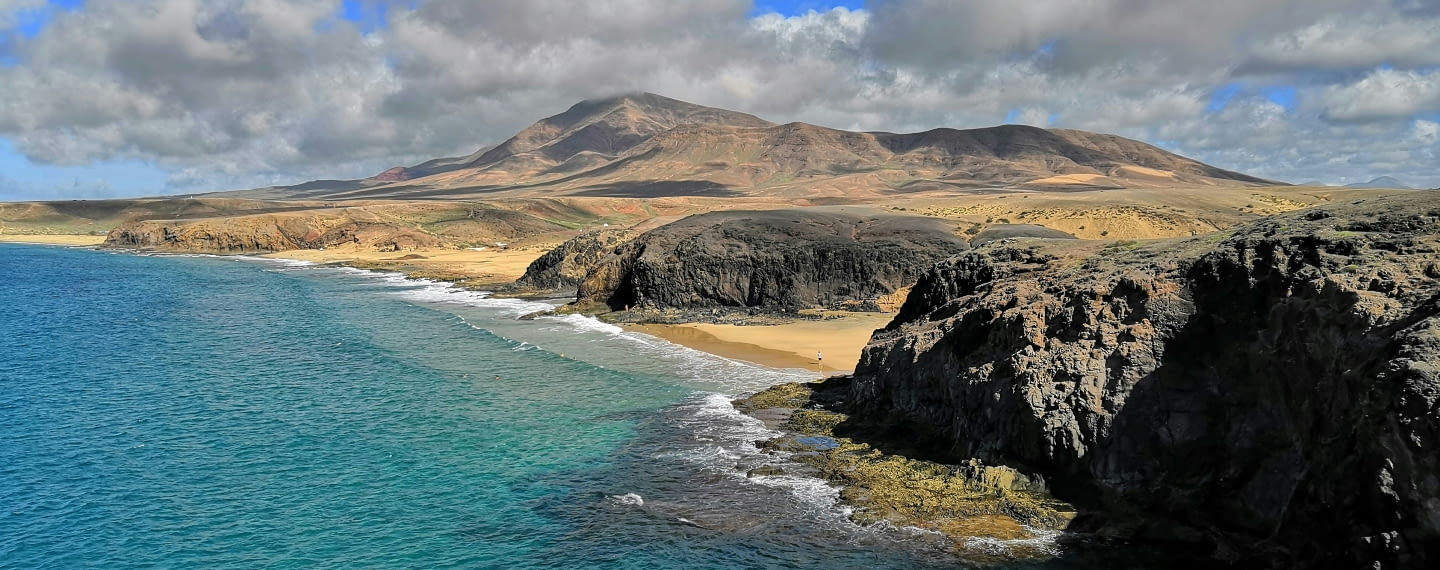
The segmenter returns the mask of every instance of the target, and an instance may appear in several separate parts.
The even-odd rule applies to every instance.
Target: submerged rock
[[[1070,527],[1109,536],[1209,544],[1215,556],[1248,564],[1401,567],[1432,567],[1440,562],[1440,284],[1428,271],[1440,258],[1440,195],[1419,192],[1278,216],[1227,232],[1184,240],[1089,247],[1057,242],[1018,248],[996,243],[938,264],[922,277],[895,320],[870,340],[847,393],[853,424],[889,434],[880,440],[913,442],[918,454],[953,461],[972,459],[1046,476],[1057,495],[1095,513]]]

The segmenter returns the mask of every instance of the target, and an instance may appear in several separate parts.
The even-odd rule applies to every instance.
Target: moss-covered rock
[[[861,524],[889,523],[939,531],[961,543],[977,538],[1004,541],[1022,541],[1037,537],[1040,532],[1063,529],[1075,515],[1073,507],[1050,496],[1043,481],[1008,467],[986,465],[975,459],[959,464],[944,464],[885,453],[868,444],[836,435],[836,428],[848,419],[848,415],[822,406],[829,388],[824,382],[780,384],[733,403],[744,413],[781,408],[791,409],[788,418],[778,426],[791,433],[756,444],[770,453],[788,453],[789,460],[805,465],[820,477],[842,486],[840,499],[855,507],[851,518]],[[1047,555],[1038,548],[1013,550],[1009,557],[1031,557]],[[752,476],[770,474],[768,466],[748,472]]]
[[[744,413],[748,414],[760,409],[777,408],[799,408],[809,403],[812,391],[807,385],[799,383],[784,383],[769,388],[746,398],[736,400],[732,402],[736,409]]]

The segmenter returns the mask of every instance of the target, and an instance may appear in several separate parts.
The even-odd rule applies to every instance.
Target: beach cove
[[[543,302],[503,299],[386,273],[257,258],[130,255],[104,251],[4,244],[0,256],[7,298],[21,300],[4,308],[4,404],[15,412],[0,422],[5,438],[28,443],[4,450],[7,477],[17,484],[0,517],[0,553],[21,564],[104,562],[113,567],[137,567],[162,561],[222,568],[278,563],[386,567],[443,564],[524,566],[887,567],[950,566],[965,559],[945,538],[902,528],[855,526],[830,485],[807,477],[746,477],[746,470],[774,461],[752,443],[775,433],[733,409],[729,399],[781,382],[811,379],[811,371],[768,368],[707,354],[575,315],[519,321]]]

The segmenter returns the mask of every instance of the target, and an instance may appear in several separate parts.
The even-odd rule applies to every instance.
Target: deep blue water
[[[744,567],[907,568],[954,565],[962,559],[933,535],[902,529],[856,527],[835,503],[833,488],[791,477],[745,478],[743,469],[772,461],[749,445],[767,431],[727,406],[728,397],[802,376],[705,355],[579,317],[517,321],[541,303],[496,300],[376,273],[233,258],[134,255],[78,249],[0,244],[0,567],[407,568],[468,567],[705,568]]]

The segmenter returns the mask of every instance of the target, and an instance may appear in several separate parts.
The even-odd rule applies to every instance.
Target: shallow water
[[[966,561],[944,539],[917,530],[850,524],[833,488],[815,480],[793,477],[746,478],[743,470],[772,461],[751,445],[771,432],[728,406],[729,398],[779,382],[810,378],[807,372],[774,370],[711,356],[578,316],[521,321],[514,318],[547,305],[531,301],[501,300],[386,274],[258,259],[139,255],[0,243],[0,567],[276,567],[896,568],[951,567]]]

